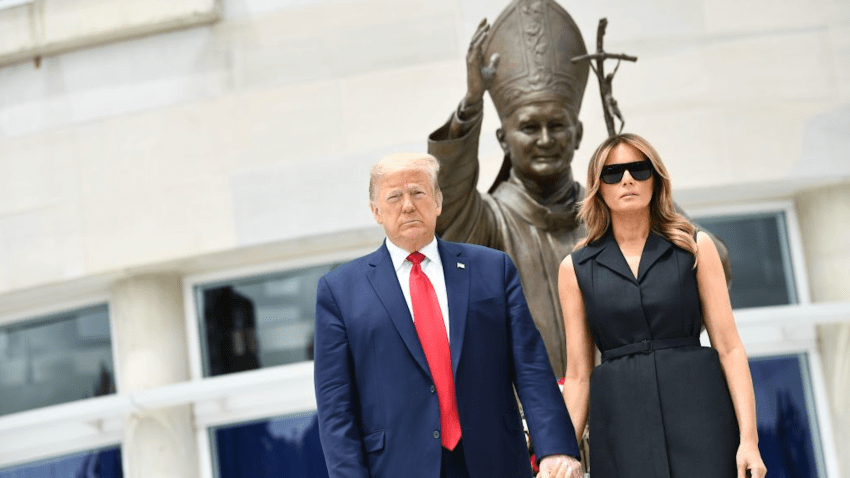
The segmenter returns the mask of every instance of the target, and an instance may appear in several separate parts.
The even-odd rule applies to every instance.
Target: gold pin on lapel
[[[457,264],[457,268],[461,269],[465,269],[465,264],[458,262]]]

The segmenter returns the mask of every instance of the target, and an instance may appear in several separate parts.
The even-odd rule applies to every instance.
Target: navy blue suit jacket
[[[438,401],[425,357],[386,245],[371,254],[335,269],[318,281],[315,342],[315,382],[321,440],[331,478],[439,478],[441,462],[440,422]],[[471,476],[531,477],[530,463],[513,387],[521,400],[537,455],[566,454],[579,457],[574,432],[540,335],[530,315],[515,266],[505,253],[484,247],[437,240],[444,271],[448,298],[451,353],[464,452]]]

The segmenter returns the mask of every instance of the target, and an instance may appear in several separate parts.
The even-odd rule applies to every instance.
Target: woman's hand
[[[737,469],[738,471],[737,478],[747,478],[748,469],[752,478],[764,478],[767,471],[759,452],[757,444],[746,442],[740,444],[736,455]]]

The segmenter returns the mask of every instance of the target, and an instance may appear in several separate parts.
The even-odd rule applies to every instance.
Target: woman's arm
[[[559,269],[559,295],[564,319],[567,350],[567,368],[563,391],[563,395],[576,435],[576,441],[580,442],[586,425],[589,407],[589,383],[594,357],[594,345],[586,322],[584,304],[577,280],[571,256],[567,256],[562,262]]]
[[[717,249],[708,234],[700,231],[697,236],[697,266],[696,275],[704,322],[712,345],[718,352],[721,364],[729,389],[740,431],[740,444],[737,455],[738,477],[743,478],[748,469],[754,478],[764,477],[766,470],[759,452],[754,393],[751,375],[745,350],[739,336],[732,312],[722,264]]]

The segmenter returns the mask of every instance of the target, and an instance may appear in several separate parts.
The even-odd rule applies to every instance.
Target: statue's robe
[[[442,238],[453,241],[475,243],[507,252],[516,264],[531,313],[545,343],[553,370],[558,378],[563,377],[566,369],[566,349],[564,325],[558,291],[558,275],[560,263],[587,234],[584,226],[577,218],[578,202],[584,198],[584,188],[575,181],[567,199],[559,204],[543,206],[528,195],[517,179],[513,177],[501,183],[492,194],[480,193],[477,189],[479,166],[478,153],[479,139],[483,115],[479,113],[468,120],[462,129],[467,132],[457,139],[449,139],[450,121],[429,136],[428,151],[441,162],[439,182],[443,195],[443,208],[437,224],[437,232]]]

